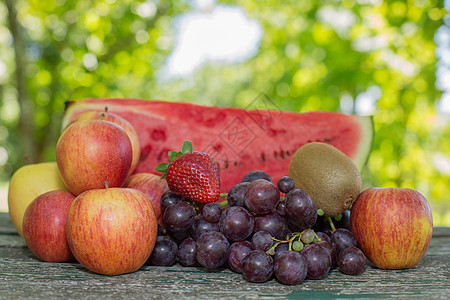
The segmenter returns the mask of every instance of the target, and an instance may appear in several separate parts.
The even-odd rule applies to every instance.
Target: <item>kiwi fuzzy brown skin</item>
[[[322,209],[324,212],[324,216],[335,216],[340,214],[351,207],[362,189],[362,181],[361,176],[356,166],[351,159],[338,149],[328,144],[319,142],[313,142],[304,145],[297,150],[292,157],[289,167],[289,176],[295,181],[295,187],[303,190],[307,192],[313,201],[317,209]]]

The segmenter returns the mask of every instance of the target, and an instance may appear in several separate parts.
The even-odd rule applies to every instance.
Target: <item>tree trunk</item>
[[[34,102],[29,98],[26,76],[25,44],[23,39],[21,27],[17,20],[17,13],[14,5],[15,1],[11,0],[6,0],[10,30],[10,31],[13,36],[13,44],[15,56],[17,97],[20,107],[20,115],[16,133],[19,135],[18,139],[20,143],[20,150],[19,165],[22,164],[27,160],[35,161],[36,157],[34,130]]]

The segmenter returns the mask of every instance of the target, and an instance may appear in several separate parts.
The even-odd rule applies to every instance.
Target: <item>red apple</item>
[[[129,175],[134,171],[139,161],[140,157],[140,144],[139,140],[138,135],[134,127],[127,120],[120,116],[116,114],[108,112],[92,111],[88,111],[77,116],[72,122],[83,120],[95,119],[99,119],[112,122],[122,127],[129,137],[131,142],[133,155],[132,156],[132,162],[130,170]]]
[[[26,209],[23,220],[23,235],[28,247],[34,255],[42,261],[51,262],[67,262],[75,260],[69,247],[66,238],[66,231],[65,227],[67,214],[70,206],[75,198],[75,196],[68,192],[63,190],[55,190],[43,194],[34,199]]]
[[[73,123],[64,130],[57,143],[56,150],[56,161],[63,180],[67,187],[74,195],[78,195],[86,190],[104,188],[106,181],[110,187],[122,187],[125,183],[128,176],[132,161],[132,148],[130,140],[125,131],[118,125],[109,121],[97,120],[82,120]]]
[[[96,273],[107,275],[117,275],[136,271],[147,261],[155,245],[157,234],[157,220],[151,202],[145,194],[135,189],[122,188],[91,189],[77,196],[69,210],[66,226],[66,235],[69,246],[76,259],[89,270]]]
[[[419,264],[425,254],[431,240],[433,227],[432,214],[427,200],[417,191],[407,188],[369,188],[362,192],[352,206],[350,218],[351,228],[363,252],[374,265],[382,269],[400,269],[411,268]]]
[[[169,190],[166,180],[155,174],[149,173],[137,173],[130,176],[129,177],[125,186],[129,188],[133,188],[141,191],[146,194],[152,203],[157,219],[162,227],[162,217],[163,213],[161,210],[160,200],[163,193]]]

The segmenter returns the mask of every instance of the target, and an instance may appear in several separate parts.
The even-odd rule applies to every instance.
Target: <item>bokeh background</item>
[[[121,97],[193,102],[208,105],[245,107],[263,92],[282,110],[300,112],[320,110],[374,116],[375,138],[370,158],[363,172],[364,186],[410,187],[416,189],[428,199],[433,211],[434,225],[450,227],[450,1],[426,0],[403,0],[279,1],[149,0],[145,1],[115,0],[1,0],[0,5],[0,181],[2,210],[6,211],[8,181],[15,170],[26,163],[55,160],[55,144],[60,134],[65,101],[93,97]]]

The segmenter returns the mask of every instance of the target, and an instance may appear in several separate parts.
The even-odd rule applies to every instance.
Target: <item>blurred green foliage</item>
[[[123,97],[195,102],[200,104],[245,107],[262,92],[284,110],[301,112],[316,110],[356,112],[357,98],[370,91],[378,94],[374,113],[375,137],[372,153],[363,174],[365,187],[374,186],[409,187],[419,190],[431,202],[435,225],[450,225],[450,174],[439,166],[450,161],[450,127],[448,119],[436,112],[436,103],[442,94],[435,86],[437,65],[435,35],[447,13],[441,1],[427,0],[379,1],[375,0],[303,1],[221,1],[221,5],[241,5],[250,18],[258,21],[264,33],[256,55],[241,63],[208,63],[187,77],[163,81],[159,76],[176,41],[175,23],[178,17],[194,9],[187,1],[146,0],[147,13],[139,14],[139,7],[144,1],[87,0],[23,1],[6,0],[0,3],[0,177],[5,180],[28,159],[36,162],[54,160],[54,149],[60,130],[65,101],[93,97]],[[350,22],[338,25],[329,13],[345,14]]]

